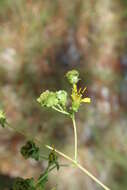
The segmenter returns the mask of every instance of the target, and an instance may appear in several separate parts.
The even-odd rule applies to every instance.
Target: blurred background
[[[41,92],[47,89],[54,90],[62,89],[69,90],[70,88],[65,78],[65,72],[73,68],[80,70],[82,81],[82,86],[88,86],[87,92],[92,100],[91,104],[82,106],[77,116],[78,133],[79,157],[81,164],[113,190],[127,190],[127,85],[127,0],[31,0],[0,0],[0,108],[4,109],[11,125],[17,130],[21,130],[32,137],[36,137],[43,143],[54,144],[54,146],[72,156],[73,152],[73,130],[71,122],[64,116],[56,112],[49,110],[40,108],[36,101]],[[20,147],[25,143],[25,138],[21,135],[12,130],[4,129],[0,128],[0,190],[8,190],[11,186],[15,177],[38,177],[45,167],[46,163],[44,162],[37,163],[32,160],[25,160],[20,154]],[[77,169],[70,168],[64,168],[50,176],[47,188],[49,190],[53,187],[59,190],[97,190],[102,189],[89,178]],[[61,162],[65,162],[64,158],[60,158]]]

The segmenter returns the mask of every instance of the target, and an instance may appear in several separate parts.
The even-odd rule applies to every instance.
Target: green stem
[[[22,131],[22,130],[17,128],[17,129],[12,126],[8,123],[7,122],[7,127],[20,134],[26,138],[26,140],[34,140],[40,148],[43,148],[45,146],[41,145],[40,139],[39,141],[37,138],[33,138],[31,135],[27,135],[29,134]],[[41,156],[41,158],[42,158],[42,157]]]
[[[68,156],[61,152],[56,149],[55,150],[55,152],[62,156],[63,157],[68,160],[72,163],[76,165],[74,166],[76,166],[83,172],[92,179],[98,184],[102,187],[104,188],[102,189],[108,190],[112,190],[105,185],[93,175],[86,169],[83,167],[77,162]],[[50,146],[46,145],[46,149],[47,148],[51,150],[54,150],[54,148],[53,148]]]
[[[62,107],[58,104],[57,107],[62,111],[64,111]]]
[[[57,111],[64,114],[69,115],[71,114],[67,112],[66,111],[62,110],[59,109],[54,106],[52,108]]]
[[[72,119],[74,131],[74,137],[75,151],[75,162],[77,162],[77,145],[78,147],[77,140],[77,128],[76,127],[75,116],[73,112]]]
[[[43,178],[41,178],[37,181],[36,186],[37,188],[38,185],[48,174],[50,172],[56,168],[56,165],[55,165],[51,168],[48,166],[45,171],[45,174],[41,177]],[[65,167],[69,165],[66,164],[60,164],[60,167]]]
[[[32,136],[27,134],[23,132],[23,130],[12,127],[9,123],[7,123],[7,127],[15,131],[15,132],[19,133],[24,136],[26,136],[24,137],[28,140],[33,139],[33,137]]]
[[[47,176],[49,172],[56,168],[56,166],[53,166],[49,171],[49,165],[45,171],[45,174],[38,180],[36,184],[36,189],[37,187],[42,180]]]

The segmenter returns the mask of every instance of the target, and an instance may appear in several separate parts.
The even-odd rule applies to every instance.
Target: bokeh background
[[[50,110],[45,110],[40,108],[36,101],[41,92],[47,89],[54,90],[62,89],[69,90],[70,87],[65,79],[65,72],[73,68],[80,70],[82,81],[82,86],[88,86],[87,91],[92,100],[91,104],[82,106],[77,116],[78,132],[79,158],[81,164],[113,190],[127,190],[127,0],[35,0],[0,0],[0,107],[5,110],[9,121],[16,130],[4,129],[0,128],[0,190],[8,190],[13,182],[14,178],[18,176],[25,177],[38,177],[40,173],[45,168],[46,162],[37,163],[32,160],[24,160],[20,154],[20,147],[25,143],[25,138],[15,131],[20,130],[32,137],[37,137],[43,143],[54,144],[56,147],[70,155],[73,153],[73,130],[71,122],[65,117],[59,113],[55,113]],[[59,190],[96,190],[103,189],[98,186],[89,178],[77,169],[70,168],[62,168],[59,172],[55,172],[49,178],[47,190],[51,190],[54,187]],[[64,158],[60,158],[61,162],[65,162]]]

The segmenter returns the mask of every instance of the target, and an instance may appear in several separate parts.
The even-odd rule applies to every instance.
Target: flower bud
[[[79,80],[79,72],[76,70],[70,70],[72,71],[68,71],[66,74],[66,76],[68,80],[71,84],[76,84]]]
[[[59,165],[58,158],[54,150],[52,150],[49,155],[48,159],[49,163],[49,165],[51,165],[55,164],[58,171],[60,166]]]
[[[72,105],[71,109],[75,112],[77,112],[81,104],[81,103],[80,99],[76,99],[75,101],[72,101]]]
[[[52,107],[58,104],[58,99],[55,92],[53,92],[46,90],[47,91],[43,92],[37,100],[41,105],[42,106],[48,107]]]

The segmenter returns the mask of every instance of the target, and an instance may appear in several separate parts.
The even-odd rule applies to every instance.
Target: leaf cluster
[[[36,182],[33,178],[24,179],[19,177],[17,178],[16,179],[13,185],[12,190],[44,190],[47,182],[48,182],[48,176],[51,171],[56,168],[58,171],[60,167],[58,160],[58,158],[54,150],[52,150],[48,153],[50,154],[45,158],[47,161],[47,168],[42,172]],[[22,155],[25,159],[29,159],[30,158],[34,159],[38,161],[40,157],[40,148],[33,142],[35,141],[30,140],[28,141],[27,141],[25,145],[21,147],[20,151]]]

